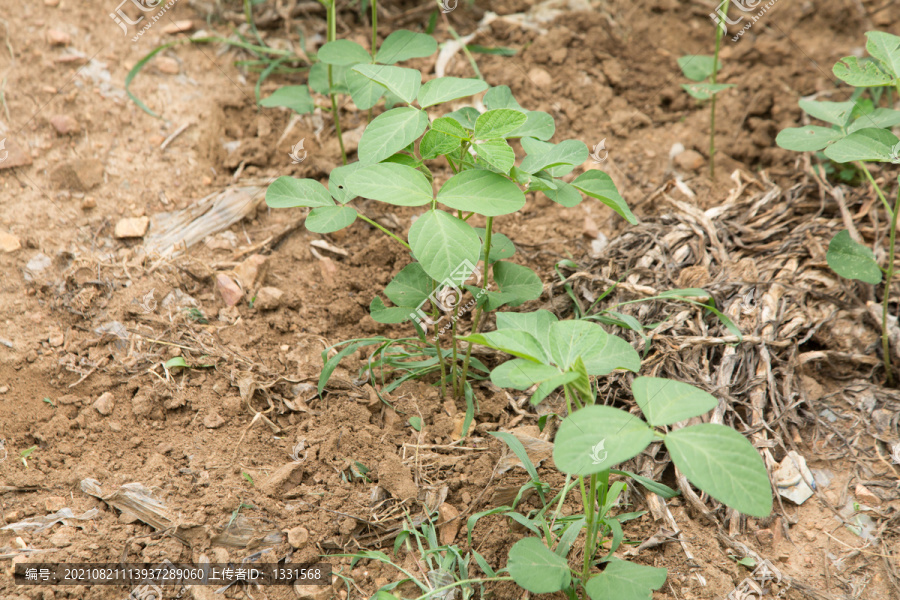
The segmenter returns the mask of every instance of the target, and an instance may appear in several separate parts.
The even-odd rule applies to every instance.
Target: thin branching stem
[[[483,296],[489,286],[490,260],[490,253],[492,238],[493,217],[486,217],[484,248],[484,265],[483,282],[480,295]],[[470,342],[467,349],[463,364],[461,375],[461,383],[465,382],[468,372],[472,350],[472,343]],[[483,311],[482,304],[476,308],[473,318],[471,332],[473,334],[478,332],[478,328],[480,324]]]

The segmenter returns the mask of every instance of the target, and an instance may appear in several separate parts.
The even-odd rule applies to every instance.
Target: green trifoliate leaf
[[[741,434],[727,426],[707,423],[688,427],[671,432],[665,438],[665,444],[674,463],[693,484],[717,500],[738,511],[751,516],[764,517],[771,513],[772,495],[766,468],[756,449]]]
[[[463,140],[469,138],[469,132],[455,119],[448,117],[441,117],[433,121],[431,125],[431,130],[438,132]]]
[[[532,270],[527,267],[504,261],[498,261],[493,266],[493,271],[494,280],[498,285],[505,304],[514,307],[518,306],[527,301],[537,299],[541,295],[543,288],[541,280]]]
[[[505,140],[501,139],[489,140],[483,142],[477,143],[474,147],[478,157],[497,169],[503,173],[508,173],[515,162],[515,154],[513,150]]]
[[[437,51],[437,42],[432,36],[420,33],[416,33],[406,30],[399,30],[390,34],[384,41],[376,54],[376,62],[389,65],[414,58],[420,58],[430,56]]]
[[[798,103],[801,109],[809,115],[813,117],[841,127],[845,126],[850,121],[855,104],[854,102],[834,102],[822,101],[800,100]]]
[[[315,104],[311,97],[307,86],[283,86],[266,98],[262,99],[259,103],[261,107],[284,107],[289,108],[300,114],[304,114],[312,112],[315,108]]]
[[[455,111],[447,114],[446,117],[455,120],[463,127],[470,130],[474,129],[477,120],[480,114],[477,110],[471,107],[463,107]]]
[[[892,85],[893,77],[889,74],[884,72],[874,61],[866,59],[860,59],[854,56],[846,56],[834,65],[833,70],[834,75],[846,83],[855,87],[878,87]]]
[[[491,87],[484,96],[483,103],[488,110],[503,109],[511,109],[525,112],[513,96],[511,90],[508,86],[503,85],[499,86]]]
[[[502,138],[524,125],[527,119],[526,115],[519,111],[510,109],[498,109],[488,111],[478,116],[474,128],[474,134],[475,138],[484,140]]]
[[[416,158],[407,154],[401,152],[393,155],[384,160],[383,163],[393,163],[406,166],[413,169],[421,170],[424,164],[423,162]],[[429,173],[424,173],[427,180]]]
[[[490,254],[489,260],[492,264],[498,260],[509,258],[515,254],[516,249],[512,241],[506,236],[496,232],[492,232]],[[483,243],[485,238],[486,232],[485,228],[476,228],[475,229]],[[484,260],[484,248],[482,248],[482,252],[480,256],[480,260]]]
[[[715,408],[719,402],[714,396],[692,385],[670,379],[651,377],[637,377],[632,384],[632,392],[648,423],[653,426],[660,426],[673,424],[692,417],[701,415]]]
[[[453,176],[446,182],[437,194],[437,200],[445,205],[458,210],[471,211],[486,216],[497,216],[516,212],[525,205],[525,195],[513,182],[499,174],[484,170],[468,170]]]
[[[571,185],[560,180],[555,181],[557,189],[553,190],[551,189],[543,190],[544,194],[553,201],[565,207],[571,207],[576,206],[581,202],[583,198],[576,188]]]
[[[385,162],[361,168],[348,176],[346,184],[351,193],[360,196],[399,206],[420,206],[432,202],[433,198],[431,184],[423,173],[406,165]]]
[[[313,208],[310,212],[305,221],[306,228],[312,232],[321,233],[331,233],[345,228],[352,224],[356,219],[357,213],[354,208],[346,206],[329,206],[323,207]]]
[[[520,169],[529,173],[534,173],[547,169],[553,176],[563,176],[588,159],[589,154],[588,149],[584,143],[578,140],[567,140],[551,146],[542,152],[528,155],[521,163]]]
[[[441,155],[446,155],[457,151],[460,147],[461,143],[460,139],[433,129],[425,133],[420,144],[419,151],[423,159],[428,160],[433,159]]]
[[[559,369],[550,365],[534,362],[520,358],[515,358],[501,364],[491,372],[491,381],[499,387],[520,390],[525,390],[534,385],[553,378],[561,374]]]
[[[283,175],[270,184],[266,192],[266,204],[273,208],[310,207],[322,207],[331,206],[335,204],[327,190],[320,182],[310,179],[298,179]]]
[[[381,298],[376,296],[371,302],[369,307],[370,315],[376,322],[387,324],[395,324],[402,323],[410,319],[410,315],[413,310],[409,307],[387,307]]]
[[[550,379],[541,382],[538,387],[529,399],[531,404],[536,405],[542,401],[552,392],[563,385],[575,383],[580,377],[579,373],[571,371],[560,374]]]
[[[429,295],[432,291],[432,280],[425,272],[420,264],[414,262],[403,268],[385,288],[384,293],[390,299],[392,303],[399,307],[418,307]]]
[[[524,331],[507,329],[509,330],[499,330],[482,334],[473,334],[461,339],[496,349],[533,362],[546,364],[549,360],[538,340],[531,334]]]
[[[843,230],[833,237],[827,250],[826,257],[829,267],[842,277],[849,279],[855,279],[871,284],[879,284],[882,280],[882,272],[876,261],[874,253],[871,249],[858,243],[851,238],[849,231]]]
[[[715,70],[721,69],[721,60],[717,65],[713,56],[705,55],[685,55],[676,60],[683,73],[687,78],[693,81],[700,82],[705,80],[711,76]]]
[[[863,115],[858,118],[849,126],[848,131],[850,133],[866,128],[878,128],[889,129],[900,124],[900,111],[886,108],[877,108],[871,112]]]
[[[421,74],[418,70],[392,66],[365,64],[358,64],[351,69],[384,86],[390,91],[407,103],[411,103],[415,100],[421,86]]]
[[[310,69],[308,80],[309,88],[323,95],[327,95],[331,92],[336,93],[349,93],[349,89],[346,84],[345,76],[349,69],[348,67],[336,65],[332,66],[332,85],[329,89],[328,72],[328,65],[321,62],[316,62]]]
[[[443,211],[437,210],[430,210],[421,215],[413,224],[409,232],[409,242],[414,256],[421,264],[425,272],[433,279],[439,282],[449,279],[458,286],[470,275],[478,261],[481,245],[479,237],[471,225]]]
[[[530,137],[542,140],[549,140],[555,134],[555,122],[550,114],[540,111],[526,111],[526,122],[520,127],[506,135],[507,138],[515,138]]]
[[[418,102],[420,107],[424,108],[448,101],[470,96],[477,94],[487,89],[488,85],[485,81],[478,79],[467,79],[452,77],[442,77],[425,82],[418,94]]]
[[[368,78],[358,72],[352,70],[348,70],[345,76],[346,84],[352,99],[357,108],[361,110],[367,110],[376,105],[381,98],[386,93],[387,88],[379,83]]]
[[[619,194],[610,176],[600,170],[590,170],[576,177],[572,184],[576,188],[588,196],[598,199],[611,208],[630,223],[634,225],[638,222],[623,198]]]
[[[317,54],[317,59],[326,64],[345,66],[371,62],[372,58],[370,54],[362,46],[355,42],[344,39],[340,39],[324,44]]]
[[[866,128],[852,133],[828,146],[824,151],[825,155],[832,160],[839,163],[843,163],[855,161],[868,161],[891,162],[896,159],[895,149],[900,142],[898,138],[887,130],[874,128]]]
[[[603,572],[588,581],[585,588],[591,600],[651,600],[653,590],[657,590],[662,587],[665,582],[667,573],[666,569],[639,565],[631,562],[613,558],[607,563]]]
[[[734,84],[693,83],[691,84],[682,84],[682,88],[692,97],[698,100],[708,100],[717,94],[727,89],[734,87]]]
[[[537,594],[543,594],[557,592],[568,587],[571,581],[571,576],[566,559],[557,555],[547,548],[539,538],[529,537],[519,541],[510,549],[507,567],[516,584],[528,591]]]
[[[363,133],[358,149],[359,161],[365,165],[379,162],[401,150],[420,137],[428,125],[428,118],[425,112],[413,107],[402,107],[387,111],[371,121]]]
[[[557,317],[552,313],[543,309],[526,313],[501,312],[496,314],[497,329],[509,329],[526,331],[532,335],[537,339],[548,356],[550,355],[549,334],[550,328],[552,324],[558,322]]]
[[[359,162],[355,162],[332,169],[329,178],[328,190],[332,197],[340,204],[345,204],[358,196],[347,189],[346,181],[349,175],[361,168],[362,166]]]
[[[900,37],[885,32],[877,31],[870,31],[866,33],[867,40],[866,48],[870,55],[876,59],[883,65],[884,69],[891,73],[896,78],[900,78]]]
[[[776,140],[777,145],[785,149],[799,152],[816,151],[824,149],[830,144],[842,138],[845,134],[838,130],[819,126],[805,126],[798,128],[788,128],[783,130],[777,135]]]
[[[563,370],[567,370],[574,365],[576,358],[580,356],[584,362],[588,373],[592,375],[607,375],[615,369],[625,369],[637,372],[640,368],[640,356],[625,340],[605,332],[601,326],[595,323],[577,320],[568,320],[554,323],[550,326],[549,335],[550,356],[553,362]]]
[[[556,467],[564,473],[580,476],[586,476],[603,471],[632,458],[644,450],[654,437],[652,429],[643,421],[625,411],[607,406],[592,405],[581,409],[571,414],[562,421],[554,442],[553,459]]]

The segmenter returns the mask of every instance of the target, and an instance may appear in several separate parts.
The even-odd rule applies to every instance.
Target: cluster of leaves
[[[715,95],[724,90],[734,87],[734,84],[721,84],[712,82],[713,75],[721,69],[721,61],[710,55],[685,55],[676,60],[685,77],[694,83],[681,84],[683,89],[692,97],[700,102],[712,99]]]

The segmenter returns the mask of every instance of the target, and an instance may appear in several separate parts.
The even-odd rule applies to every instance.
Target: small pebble
[[[50,118],[50,122],[59,135],[68,135],[77,134],[81,129],[80,125],[77,120],[70,116],[60,114],[62,115],[55,115]]]
[[[71,36],[64,32],[53,29],[48,29],[46,35],[48,43],[52,46],[66,46],[70,44],[71,40]]]

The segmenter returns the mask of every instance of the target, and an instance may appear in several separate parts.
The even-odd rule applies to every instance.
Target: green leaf
[[[407,154],[401,152],[392,155],[384,160],[383,163],[390,163],[402,165],[413,169],[421,171],[424,164],[421,160]],[[427,173],[426,178],[427,180]]]
[[[533,362],[542,363],[548,363],[548,358],[543,348],[534,336],[524,331],[512,330],[499,330],[481,334],[473,334],[459,339],[493,348]]]
[[[485,81],[478,79],[468,79],[452,77],[441,77],[429,81],[424,84],[418,94],[418,102],[420,107],[424,108],[448,101],[470,96],[480,93],[489,87]]]
[[[581,202],[583,198],[576,188],[571,185],[560,180],[556,180],[557,189],[554,190],[550,189],[542,191],[551,200],[565,207],[571,207],[576,206]]]
[[[586,321],[576,320],[567,320],[551,324],[549,331],[549,339],[550,355],[554,363],[562,369],[567,370],[574,365],[576,358],[580,356],[584,362],[588,373],[592,375],[607,375],[615,369],[625,369],[637,372],[640,368],[640,358],[637,352],[624,340],[614,335],[606,333],[600,325]]]
[[[630,477],[642,485],[648,490],[666,499],[678,496],[681,493],[663,484],[642,476],[626,471],[611,469],[610,472],[616,474],[624,475]]]
[[[890,74],[886,73],[873,61],[852,56],[848,56],[843,58],[833,66],[833,74],[847,84],[857,87],[876,87],[893,85],[893,79]]]
[[[521,127],[526,123],[527,116],[520,111],[509,109],[497,109],[490,110],[478,116],[474,126],[474,134],[475,138],[484,140],[501,138]]]
[[[900,140],[887,130],[874,128],[866,128],[852,133],[828,146],[824,151],[825,155],[832,160],[839,163],[858,161],[868,161],[891,162],[894,156],[894,147],[900,144]]]
[[[537,594],[553,593],[565,589],[570,585],[571,577],[567,561],[562,557],[558,556],[546,547],[540,539],[533,537],[528,537],[517,542],[510,550],[507,568],[514,581],[521,587],[530,592]]]
[[[355,162],[332,169],[329,178],[328,190],[331,196],[340,204],[345,204],[357,196],[349,191],[346,186],[348,176],[362,167],[360,162]]]
[[[515,358],[502,363],[491,372],[491,382],[498,387],[520,390],[525,390],[536,384],[548,380],[561,374],[560,370],[556,367],[519,358]]]
[[[302,86],[283,86],[279,88],[269,96],[260,101],[259,105],[263,107],[284,107],[289,108],[300,114],[311,113],[315,108],[315,104],[309,93],[309,87],[300,85]]]
[[[651,600],[652,590],[657,590],[662,587],[665,582],[667,574],[667,569],[646,566],[613,558],[607,563],[603,572],[588,581],[585,588],[591,600]]]
[[[320,207],[333,206],[334,202],[327,190],[323,185],[313,179],[298,179],[283,175],[270,184],[266,192],[266,204],[273,208],[310,207]]]
[[[408,421],[411,427],[417,431],[421,432],[422,428],[422,419],[419,417],[411,417]]]
[[[671,379],[651,377],[638,377],[633,382],[631,387],[635,399],[643,412],[645,417],[650,425],[655,426],[670,425],[692,417],[701,415],[715,408],[719,401],[710,394],[692,385]]]
[[[572,371],[559,374],[551,379],[542,381],[529,400],[532,405],[537,405],[556,389],[560,387],[577,381],[580,377],[579,373]]]
[[[413,224],[409,232],[409,242],[414,256],[421,264],[425,272],[433,279],[439,282],[449,279],[454,283],[461,284],[471,273],[477,263],[481,247],[480,239],[471,225],[443,211],[437,210],[430,210],[421,215]]]
[[[888,129],[900,124],[900,111],[886,108],[877,108],[871,112],[863,115],[858,118],[849,126],[848,131],[850,133],[866,128],[886,128]]]
[[[845,134],[838,130],[830,128],[818,126],[806,126],[798,128],[786,128],[779,133],[776,138],[776,143],[781,147],[785,149],[800,152],[815,151],[822,150],[835,141],[842,138]]]
[[[395,324],[402,323],[410,319],[411,312],[409,307],[386,307],[382,299],[378,296],[374,297],[369,306],[370,316],[377,322],[385,324]]]
[[[397,152],[403,149],[420,137],[428,125],[428,118],[425,112],[413,107],[402,107],[390,110],[378,116],[369,123],[361,138],[358,150],[360,162],[365,165],[380,162]]]
[[[400,67],[368,64],[359,64],[353,67],[353,71],[357,72],[370,79],[377,82],[385,87],[407,103],[411,103],[415,100],[421,86],[421,74],[418,70]]]
[[[578,140],[567,140],[558,144],[552,145],[545,151],[539,154],[529,154],[522,162],[519,168],[524,171],[533,174],[545,169],[550,170],[552,175],[559,176],[567,174],[576,166],[580,165],[588,159],[589,154],[588,149],[584,143]],[[555,167],[566,167],[564,168],[551,170]]]
[[[735,87],[734,84],[693,83],[691,84],[682,84],[682,87],[689,95],[698,100],[708,100],[720,92],[730,88]]]
[[[431,125],[431,130],[438,132],[463,140],[469,138],[469,132],[455,119],[448,117],[441,117],[433,121]]]
[[[512,241],[506,236],[496,232],[492,232],[490,254],[490,260],[491,264],[501,259],[509,258],[515,254],[516,249]],[[485,228],[476,228],[475,229],[483,243],[486,233]],[[482,246],[482,251],[480,256],[480,260],[484,260],[484,249]]]
[[[189,366],[184,358],[180,356],[171,358],[167,361],[164,366],[168,369],[179,368],[189,368]]]
[[[542,140],[548,140],[555,134],[555,122],[552,116],[545,112],[539,111],[525,111],[527,119],[522,126],[505,136],[507,138],[517,138],[530,137]]]
[[[543,286],[541,280],[535,272],[528,267],[505,261],[498,261],[493,266],[493,273],[494,279],[503,295],[505,303],[513,307],[518,306],[525,302],[539,298],[543,290]]]
[[[854,102],[834,102],[803,100],[799,100],[798,104],[807,114],[813,117],[841,127],[845,126],[850,121],[855,104]]]
[[[483,103],[488,110],[503,109],[511,109],[525,112],[513,96],[510,87],[503,85],[491,87],[483,97]]]
[[[328,42],[321,47],[317,54],[318,60],[326,64],[345,66],[353,65],[361,63],[368,63],[372,61],[372,57],[367,50],[357,43],[346,39],[339,39],[334,41]]]
[[[877,31],[870,31],[866,33],[867,40],[866,48],[870,55],[882,63],[886,70],[890,72],[895,78],[900,78],[900,37],[885,32]]]
[[[321,62],[316,62],[310,69],[308,80],[309,88],[318,93],[324,95],[328,95],[330,91],[334,93],[350,93],[345,81],[348,67],[336,65],[332,66],[332,82],[333,84],[329,90],[328,75],[328,65]]]
[[[756,517],[764,517],[770,514],[772,506],[772,496],[766,468],[756,449],[738,432],[728,426],[707,423],[678,429],[665,436],[665,444],[676,467],[696,486],[724,504],[745,514]]]
[[[357,212],[354,208],[346,206],[326,206],[312,209],[308,215],[305,221],[306,228],[310,231],[318,233],[330,233],[341,230],[349,226],[356,220]]]
[[[628,222],[635,225],[638,221],[625,201],[619,194],[610,176],[600,170],[589,170],[577,177],[571,184],[576,188],[588,196],[598,199],[611,208]]]
[[[606,470],[639,454],[655,438],[652,429],[643,421],[625,411],[607,406],[594,405],[585,407],[571,414],[562,421],[554,442],[553,459],[557,468],[567,474],[582,476],[586,476]]]
[[[499,139],[494,140],[489,140],[477,143],[474,147],[478,157],[497,169],[503,173],[508,173],[515,163],[515,154],[513,150],[505,140]]]
[[[384,293],[396,306],[416,308],[432,293],[432,280],[425,272],[419,263],[413,262],[402,269],[385,288]]]
[[[419,152],[423,159],[428,160],[436,158],[437,156],[450,154],[458,150],[461,144],[460,139],[454,137],[433,129],[425,133],[420,144]]]
[[[549,332],[552,325],[558,321],[557,317],[549,311],[540,308],[540,310],[524,313],[502,312],[496,314],[497,330],[506,329],[520,330],[530,333],[540,344],[548,357],[550,353]]]
[[[539,482],[540,480],[537,471],[521,441],[512,434],[507,432],[489,432],[489,435],[500,439],[510,448],[522,464],[531,477],[532,481]]]
[[[345,76],[346,85],[356,107],[361,110],[367,110],[373,107],[377,104],[381,97],[385,95],[387,88],[379,83],[370,79],[357,71],[349,70]]]
[[[480,115],[478,111],[472,107],[466,106],[447,114],[446,117],[455,120],[463,127],[467,129],[473,130],[476,122]]]
[[[685,55],[676,60],[683,73],[688,79],[698,82],[703,81],[710,77],[717,68],[721,70],[721,60],[717,65],[713,56],[705,55]]]
[[[437,42],[432,36],[405,30],[399,30],[390,34],[384,41],[376,54],[376,62],[389,65],[414,58],[420,58],[430,56],[437,51]]]
[[[437,195],[437,201],[457,210],[470,211],[486,216],[498,216],[516,212],[525,205],[525,194],[511,181],[501,175],[485,170],[467,170],[451,177],[442,187]]]
[[[882,282],[882,272],[875,258],[874,252],[869,248],[858,243],[851,238],[849,231],[843,230],[834,236],[829,245],[826,255],[826,259],[830,268],[842,277],[849,279],[856,279],[873,285]]]
[[[346,186],[352,194],[399,206],[420,206],[432,202],[433,198],[431,184],[423,173],[411,167],[391,162],[386,162],[368,166],[357,170],[349,175],[346,181]]]

